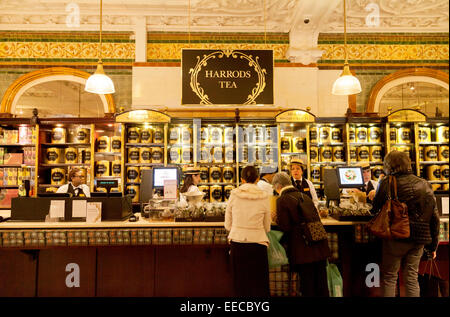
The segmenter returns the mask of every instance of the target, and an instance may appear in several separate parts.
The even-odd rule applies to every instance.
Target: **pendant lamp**
[[[332,89],[332,94],[337,95],[349,95],[356,94],[361,92],[361,86],[359,81],[356,77],[351,74],[348,61],[347,41],[346,34],[346,1],[344,0],[344,47],[345,57],[344,68],[342,73],[338,79],[334,83]]]
[[[99,54],[99,59],[97,64],[97,68],[94,74],[90,76],[86,82],[85,91],[97,94],[111,94],[115,92],[114,85],[112,81],[105,73],[103,68],[102,57],[102,0],[100,0],[100,40],[99,51],[98,56]]]

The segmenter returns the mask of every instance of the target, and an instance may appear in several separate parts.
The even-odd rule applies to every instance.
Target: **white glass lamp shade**
[[[354,76],[351,73],[348,65],[344,65],[344,70],[340,77],[334,82],[332,89],[332,94],[337,95],[350,95],[360,93],[362,89],[359,80]]]
[[[85,91],[97,94],[111,94],[115,92],[114,85],[112,81],[104,72],[103,67],[100,61],[97,66],[97,70],[94,74],[90,76],[86,82]]]

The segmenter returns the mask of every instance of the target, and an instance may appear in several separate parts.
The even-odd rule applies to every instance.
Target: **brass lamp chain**
[[[267,1],[263,0],[264,12],[263,11],[264,19],[264,44],[267,45],[266,23],[266,2]]]
[[[188,2],[188,40],[189,48],[191,48],[190,45],[191,41],[190,22],[190,18],[191,4],[190,0]]]
[[[99,53],[99,60],[101,63],[102,59],[102,0],[100,0],[100,40]]]
[[[348,60],[347,43],[346,25],[346,2],[345,0],[343,1],[344,5],[344,43],[345,59],[345,63],[343,64],[348,64]]]

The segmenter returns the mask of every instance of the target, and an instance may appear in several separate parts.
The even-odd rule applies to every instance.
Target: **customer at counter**
[[[316,208],[318,207],[319,203],[318,197],[316,191],[312,182],[303,177],[305,167],[302,161],[295,158],[291,160],[290,165],[291,179],[292,185],[296,188],[301,192],[309,196],[312,200]]]
[[[299,290],[304,297],[329,297],[326,267],[326,260],[331,254],[328,244],[328,240],[319,241],[312,243],[306,243],[302,229],[302,222],[309,222],[320,221],[319,215],[311,199],[306,195],[302,195],[298,189],[292,186],[290,178],[286,173],[282,172],[275,175],[273,181],[274,188],[280,195],[276,202],[277,208],[277,223],[280,228],[285,234],[281,241],[287,243],[287,252],[290,266],[292,271],[298,272],[300,279],[300,288]],[[300,208],[300,200],[304,200],[302,206],[310,205],[310,208]]]
[[[203,194],[203,192],[201,192],[197,186],[200,181],[201,177],[200,176],[200,170],[197,168],[192,167],[188,167],[184,173],[185,177],[184,182],[180,190],[180,201],[182,201],[186,202],[186,198],[185,198],[184,194],[189,193],[196,193]]]
[[[261,166],[261,172],[259,180],[257,183],[257,186],[266,192],[270,195],[272,195],[276,194],[276,193],[273,188],[272,184],[272,180],[274,176],[277,172],[277,168],[263,166],[262,168]]]
[[[258,187],[256,183],[259,177],[257,169],[253,166],[247,166],[242,170],[241,177],[242,185],[237,188],[232,190],[227,204],[224,227],[229,232],[228,239],[231,245],[230,250],[231,257],[235,296],[256,297],[268,297],[270,294],[268,260],[267,249],[269,242],[267,235],[271,227],[271,219],[269,203],[269,195]]]
[[[372,180],[372,175],[371,171],[370,164],[365,162],[362,162],[357,164],[357,166],[361,167],[363,172],[364,186],[363,192],[367,193],[366,194],[366,199],[367,203],[372,203],[373,200],[375,196],[378,186],[378,181]],[[347,193],[356,192],[361,192],[361,190],[354,188],[350,189],[345,190]]]
[[[406,239],[383,240],[382,252],[381,279],[382,292],[385,297],[394,297],[399,270],[401,266],[405,289],[405,297],[420,297],[420,290],[418,280],[418,269],[421,258],[424,252],[431,258],[435,258],[439,235],[439,218],[437,206],[434,194],[430,184],[425,180],[413,174],[410,159],[407,153],[393,150],[384,158],[384,172],[396,178],[398,199],[407,205],[408,214],[410,225],[410,237]],[[381,210],[388,196],[388,177],[384,177],[373,201],[373,212],[377,213]]]
[[[70,170],[68,175],[69,183],[59,187],[56,193],[67,193],[74,197],[90,197],[90,191],[89,187],[85,183],[85,176],[82,169],[78,168],[79,167],[75,167]]]

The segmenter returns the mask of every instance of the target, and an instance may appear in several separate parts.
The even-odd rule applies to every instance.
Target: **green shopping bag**
[[[343,280],[338,268],[335,264],[331,263],[330,264],[327,259],[327,264],[326,268],[328,284],[329,293],[330,297],[343,297]]]
[[[283,236],[283,232],[275,230],[272,230],[267,233],[268,238],[270,242],[267,252],[268,252],[268,260],[269,268],[273,268],[288,264],[288,260],[285,249],[283,247],[279,242],[282,236]]]

